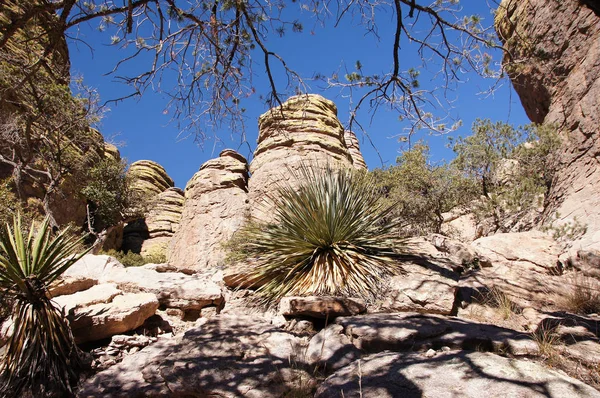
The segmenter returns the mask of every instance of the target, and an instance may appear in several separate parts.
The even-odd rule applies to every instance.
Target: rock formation
[[[358,140],[356,136],[353,131],[348,130],[344,130],[344,140],[349,153],[351,157],[354,168],[361,170],[367,170],[367,166],[365,162],[362,154],[360,150],[360,146]]]
[[[153,201],[150,209],[146,215],[145,222],[148,232],[148,239],[143,242],[141,249],[141,255],[150,254],[155,252],[166,253],[166,250],[172,237],[178,229],[181,219],[184,201],[184,194],[181,189],[174,187],[166,190],[157,195]]]
[[[247,189],[248,177],[248,167],[245,158],[233,150],[223,150],[218,158],[207,161],[187,184],[185,191],[185,201],[182,214],[182,221],[170,244],[168,257],[170,265],[183,272],[192,273],[223,265],[225,254],[222,246],[245,221],[248,207]]]
[[[128,173],[133,180],[132,185],[132,189],[140,191],[144,195],[153,196],[161,193],[169,188],[174,187],[174,183],[161,165],[153,161],[147,160],[140,160],[131,164]]]
[[[142,202],[141,206],[145,217],[130,222],[124,227],[122,250],[145,254],[165,254],[170,239],[177,229],[181,215],[184,197],[182,191],[174,186],[174,182],[161,165],[153,161],[147,160],[142,160],[132,163],[127,174],[132,178],[131,190],[137,191],[137,195]]]
[[[552,124],[557,126],[564,139],[562,164],[549,195],[549,206],[546,212],[547,223],[558,213],[558,223],[573,223],[576,217],[579,221],[587,224],[587,232],[576,247],[587,249],[600,247],[600,169],[598,161],[600,154],[600,141],[598,137],[600,126],[600,17],[597,9],[589,8],[598,2],[573,0],[556,1],[534,0],[525,1],[503,0],[496,16],[496,28],[508,51],[504,63],[527,114],[533,122]]]
[[[353,167],[353,159],[345,143],[344,130],[337,116],[337,109],[334,103],[318,95],[302,95],[291,97],[282,106],[271,109],[259,118],[259,132],[258,143],[250,168],[249,197],[253,217],[260,219],[268,219],[268,204],[263,200],[276,189],[277,184],[290,180],[290,174],[299,169],[302,165],[324,167],[328,164],[334,167]]]

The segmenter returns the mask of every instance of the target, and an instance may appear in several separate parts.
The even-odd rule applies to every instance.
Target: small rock
[[[429,349],[425,354],[425,355],[427,358],[431,358],[435,356],[436,355],[436,351],[432,349]]]

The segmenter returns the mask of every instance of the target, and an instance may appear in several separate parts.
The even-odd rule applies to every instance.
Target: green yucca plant
[[[0,287],[14,302],[11,314],[14,327],[7,344],[6,354],[2,360],[0,371],[1,380],[0,393],[4,396],[21,396],[22,392],[29,391],[35,396],[54,394],[58,396],[72,395],[72,385],[76,380],[81,364],[80,354],[72,336],[71,330],[62,312],[52,301],[48,291],[48,286],[85,253],[74,255],[82,240],[68,234],[67,229],[53,236],[50,230],[47,217],[38,227],[33,221],[27,236],[23,233],[20,215],[14,217],[12,229],[7,223],[0,232]]]
[[[269,305],[285,295],[332,295],[372,297],[384,277],[403,272],[397,257],[398,251],[403,245],[398,233],[399,222],[390,219],[392,208],[381,206],[378,202],[379,194],[374,184],[366,175],[350,170],[335,170],[330,166],[318,168],[304,165],[297,171],[289,170],[292,175],[291,182],[280,184],[274,194],[266,200],[272,218],[271,222],[250,221],[238,231],[228,246],[234,252],[231,258],[244,259],[250,264],[250,271],[240,277],[253,284],[264,300]]]

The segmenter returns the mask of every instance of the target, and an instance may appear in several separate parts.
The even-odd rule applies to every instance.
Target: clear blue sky
[[[250,157],[258,136],[257,117],[268,109],[256,96],[246,99],[241,105],[247,109],[246,135],[248,143],[241,146],[239,133],[224,128],[214,131],[221,141],[207,141],[200,148],[192,139],[178,140],[179,131],[176,123],[170,123],[171,115],[165,112],[167,100],[164,94],[147,91],[140,100],[134,99],[111,105],[100,126],[101,133],[109,140],[124,142],[125,146],[120,148],[121,154],[130,162],[143,159],[150,159],[161,164],[179,187],[184,188],[187,182],[205,161],[217,156],[226,147],[237,149],[246,157]],[[356,61],[360,60],[367,74],[390,72],[392,63],[393,17],[391,13],[378,16],[379,42],[371,35],[366,35],[358,20],[348,20],[336,29],[331,22],[323,28],[309,14],[301,14],[292,3],[287,13],[297,13],[304,26],[304,33],[288,33],[282,38],[275,36],[269,37],[267,44],[287,60],[289,65],[305,77],[310,77],[316,72],[327,74],[346,68],[352,70]],[[495,82],[467,73],[450,96],[455,99],[449,112],[455,118],[463,120],[463,126],[455,134],[468,135],[473,121],[477,118],[488,118],[520,125],[528,123],[520,102],[507,80],[491,96],[477,95]],[[69,43],[73,75],[82,75],[86,84],[97,89],[103,101],[113,99],[130,92],[128,87],[106,75],[123,55],[122,50],[110,45],[110,33],[99,33],[96,24],[81,26],[78,36],[92,47],[93,51],[85,44]],[[370,169],[382,166],[379,154],[387,166],[393,163],[404,147],[397,137],[407,126],[406,122],[399,121],[397,114],[380,109],[373,119],[364,113],[361,120],[376,149],[358,132],[362,152]],[[338,107],[338,116],[344,125],[348,120],[349,99],[334,90],[325,91],[318,82],[311,87],[311,92],[320,94],[334,101]],[[450,159],[453,152],[445,148],[446,138],[422,133],[412,139],[425,139],[431,147],[434,160]],[[478,14],[483,18],[484,25],[492,24],[494,18],[485,0],[462,0],[465,15]],[[422,68],[420,59],[403,38],[400,56],[401,69]],[[254,70],[257,93],[266,93],[268,86],[263,74],[262,57],[256,56]],[[425,88],[433,83],[425,72],[420,77],[421,86]],[[500,62],[500,53],[492,53],[495,62]],[[439,65],[431,64],[430,68],[435,71]],[[444,111],[440,108],[437,113],[443,117]]]

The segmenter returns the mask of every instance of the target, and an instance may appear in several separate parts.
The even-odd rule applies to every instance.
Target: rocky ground
[[[390,279],[386,288],[370,304],[358,299],[286,297],[276,309],[266,310],[253,304],[254,292],[226,285],[223,271],[189,274],[174,272],[167,264],[126,268],[111,257],[87,255],[69,270],[61,283],[53,288],[56,302],[68,312],[76,339],[91,356],[93,371],[79,388],[79,397],[134,396],[315,397],[481,396],[481,390],[492,396],[600,397],[598,370],[600,351],[598,336],[600,317],[566,312],[565,302],[574,289],[583,290],[582,284],[574,284],[573,276],[598,272],[597,257],[583,253],[574,258],[560,257],[561,249],[550,237],[538,232],[496,234],[467,245],[439,235],[411,240],[403,261],[408,274]],[[596,278],[587,278],[585,287],[598,289]]]

